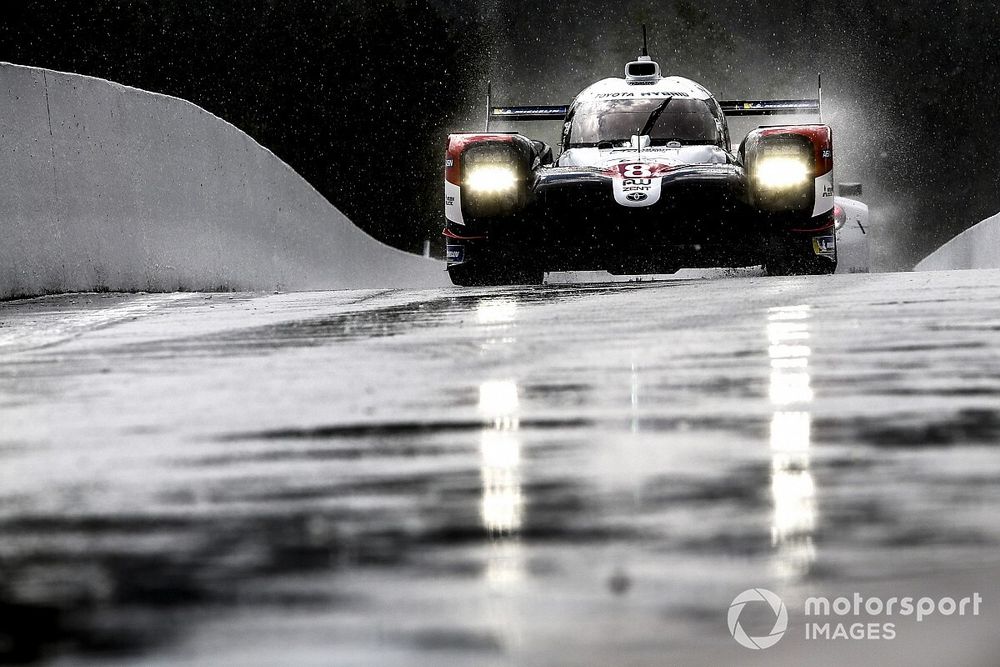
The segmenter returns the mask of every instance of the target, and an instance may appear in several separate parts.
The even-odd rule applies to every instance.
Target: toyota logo
[[[633,202],[640,202],[646,200],[648,197],[648,195],[642,192],[632,192],[626,195],[626,199]]]

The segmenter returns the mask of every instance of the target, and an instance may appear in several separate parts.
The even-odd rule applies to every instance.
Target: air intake
[[[660,79],[660,72],[659,65],[647,56],[640,56],[637,61],[629,62],[625,68],[625,78],[628,83],[654,83]]]

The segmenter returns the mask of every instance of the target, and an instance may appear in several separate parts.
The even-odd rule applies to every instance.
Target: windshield
[[[665,145],[669,140],[689,144],[720,144],[719,127],[707,101],[678,98],[660,99],[617,99],[581,103],[575,109],[568,139],[568,147],[592,147],[609,141],[612,145],[627,145],[631,137],[647,127],[652,145]]]

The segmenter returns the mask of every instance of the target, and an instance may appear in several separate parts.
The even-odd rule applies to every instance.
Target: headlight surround
[[[810,174],[809,164],[807,160],[797,155],[766,155],[757,162],[754,171],[754,177],[758,185],[762,188],[770,190],[786,190],[802,186],[808,182]]]
[[[815,206],[817,194],[814,180],[822,165],[818,161],[816,149],[810,137],[794,128],[760,128],[749,134],[741,150],[745,154],[746,174],[753,203],[762,213],[766,213],[773,223],[780,225],[811,218]],[[779,218],[786,222],[776,222]]]
[[[491,141],[477,142],[466,149],[461,156],[461,185],[463,189],[463,212],[472,218],[498,218],[513,214],[524,206],[527,196],[527,185],[529,172],[527,168],[527,156],[522,154],[522,145],[515,139],[510,141]]]
[[[465,183],[474,194],[499,194],[512,191],[516,187],[518,179],[518,173],[512,166],[501,164],[480,164],[469,167],[465,179]]]

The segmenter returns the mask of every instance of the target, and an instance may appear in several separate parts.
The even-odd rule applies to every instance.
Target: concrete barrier
[[[0,298],[86,290],[149,291],[232,289],[341,289],[371,287],[429,287],[449,284],[443,263],[392,249],[362,232],[287,165],[236,127],[184,100],[131,88],[96,78],[0,63]]]
[[[956,236],[916,265],[914,271],[928,271],[962,269],[981,269],[1000,268],[1000,213],[975,225]]]

